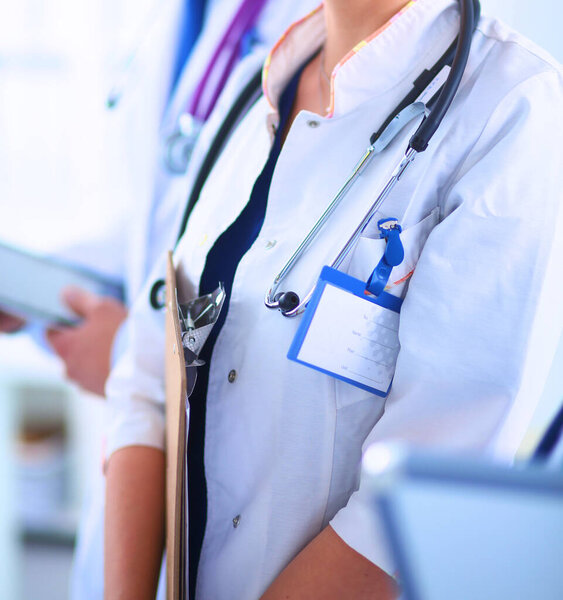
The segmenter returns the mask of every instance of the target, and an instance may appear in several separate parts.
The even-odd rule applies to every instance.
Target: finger
[[[93,293],[78,287],[68,287],[63,290],[62,297],[65,304],[79,316],[84,317],[93,311],[99,304],[101,297]]]
[[[0,332],[8,333],[12,333],[22,328],[25,324],[24,320],[14,315],[7,313],[3,311],[0,311]]]
[[[56,329],[47,329],[45,335],[47,341],[53,348],[59,342],[61,331]]]
[[[65,355],[69,345],[71,331],[67,329],[51,329],[46,330],[46,338],[48,343],[52,348],[56,354],[62,357]]]

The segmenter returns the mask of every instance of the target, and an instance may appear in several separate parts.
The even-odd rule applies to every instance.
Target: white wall
[[[147,106],[139,76],[129,58],[161,24],[154,16],[176,0],[23,0],[0,2],[0,239],[40,251],[70,245],[119,226],[144,180],[145,167],[135,179],[129,170],[131,163],[130,145],[122,134],[130,118],[126,110],[107,111],[104,104],[109,90],[124,71],[130,73],[123,103]],[[20,426],[10,380],[37,382],[39,378],[51,384],[62,381],[61,363],[37,349],[29,339],[0,336],[0,555],[0,599],[17,600],[25,594],[21,532],[16,483],[18,455],[13,451]],[[102,401],[61,387],[60,404],[64,409],[65,428],[68,440],[69,497],[59,513],[53,515],[53,528],[70,525],[77,519],[71,513],[100,472],[100,440],[103,428]],[[134,158],[153,163],[153,150],[137,143]],[[65,592],[51,590],[52,597],[65,598]],[[68,511],[69,521],[58,522]],[[64,391],[71,393],[67,403]],[[144,134],[148,126],[139,129]]]
[[[563,61],[563,37],[560,26],[563,21],[563,3],[559,0],[482,0],[483,13],[498,17],[546,49],[561,62]]]

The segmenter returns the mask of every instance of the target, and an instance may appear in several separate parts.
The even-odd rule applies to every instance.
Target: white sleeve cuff
[[[164,449],[165,437],[164,338],[164,315],[152,309],[146,300],[147,295],[143,293],[130,311],[128,319],[122,324],[114,342],[114,358],[116,362],[106,385],[106,394],[108,406],[107,449],[107,457],[118,449],[129,446],[143,446]]]
[[[149,401],[136,398],[134,399],[122,399],[119,403],[119,410],[110,410],[107,434],[107,449],[106,458],[109,458],[112,453],[127,446],[146,446],[164,450],[165,442],[165,416],[162,408]]]

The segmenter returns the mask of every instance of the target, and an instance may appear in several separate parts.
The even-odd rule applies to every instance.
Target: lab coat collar
[[[405,79],[413,81],[426,68],[432,66],[458,34],[459,20],[458,2],[454,0],[411,0],[394,17],[365,40],[361,42],[337,64],[331,75],[331,101],[326,117],[333,118],[348,113],[366,101],[382,95],[401,84]],[[324,7],[322,5],[291,26],[273,48],[264,65],[263,82],[264,93],[272,111],[268,122],[275,127],[278,119],[277,110],[280,95],[297,69],[322,46],[326,38]]]

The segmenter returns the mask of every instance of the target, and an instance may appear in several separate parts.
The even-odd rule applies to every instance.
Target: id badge
[[[366,283],[329,267],[324,267],[288,354],[289,359],[317,370],[382,397],[386,397],[391,386],[400,347],[398,336],[401,299],[385,292],[380,293],[377,297],[366,293]]]

